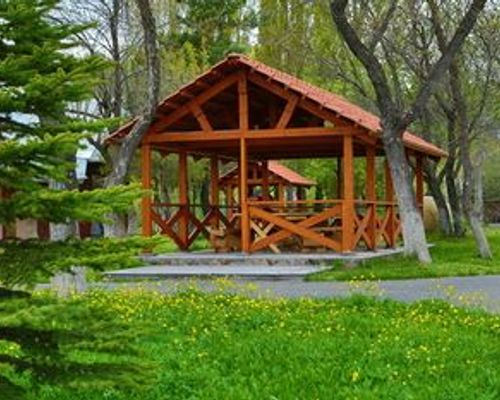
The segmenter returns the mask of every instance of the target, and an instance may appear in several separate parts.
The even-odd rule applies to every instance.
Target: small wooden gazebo
[[[304,200],[306,197],[306,190],[317,184],[316,182],[303,176],[279,162],[275,160],[267,160],[258,162],[249,162],[248,169],[248,194],[250,199],[275,200],[282,202],[286,200]],[[225,195],[226,204],[231,211],[237,203],[235,199],[240,183],[240,174],[239,167],[235,166],[219,178],[219,188]]]
[[[209,235],[209,226],[237,230],[241,236],[241,250],[248,253],[278,247],[292,237],[312,243],[326,250],[349,252],[358,247],[374,250],[379,246],[395,247],[401,232],[397,205],[388,166],[385,162],[385,196],[377,199],[376,180],[376,159],[385,157],[379,118],[342,98],[242,55],[231,55],[161,102],[158,107],[156,120],[141,142],[142,180],[145,189],[151,188],[152,151],[165,155],[178,153],[179,167],[179,200],[174,203],[160,203],[148,195],[142,201],[142,232],[148,237],[156,230],[172,238],[182,250],[187,250],[200,234]],[[322,200],[254,199],[249,192],[249,165],[275,159],[322,158],[336,158],[341,167],[338,171],[339,189],[336,198]],[[187,156],[210,159],[211,192],[209,211],[201,218],[197,217],[196,206],[189,201]],[[447,155],[442,149],[406,131],[403,140],[408,158],[414,158],[417,204],[422,205],[424,189],[422,166],[424,157],[438,159]],[[235,160],[239,167],[237,211],[229,219],[219,198],[219,169],[221,160]],[[364,193],[355,193],[354,164],[358,158],[365,159]],[[130,132],[133,121],[114,133],[110,140],[116,140]],[[178,209],[167,218],[161,210],[165,207]]]

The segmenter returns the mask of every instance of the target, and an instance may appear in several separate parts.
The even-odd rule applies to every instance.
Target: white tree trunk
[[[407,161],[403,144],[401,138],[394,139],[395,135],[390,132],[384,132],[384,142],[386,155],[388,159],[392,178],[397,199],[401,221],[402,231],[404,243],[404,254],[407,256],[416,256],[421,263],[428,263],[432,262],[426,239],[425,230],[421,214],[417,206],[413,187],[410,176],[409,166]]]

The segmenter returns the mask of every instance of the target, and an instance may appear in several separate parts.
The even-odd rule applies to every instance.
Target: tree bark
[[[417,206],[414,192],[410,177],[410,170],[405,151],[404,146],[401,139],[393,139],[394,135],[388,127],[384,127],[384,145],[390,168],[392,178],[397,194],[397,199],[402,228],[404,243],[404,253],[407,257],[416,255],[420,262],[429,264],[432,260],[427,245],[425,231],[421,214]]]
[[[112,156],[112,170],[105,180],[105,187],[110,187],[125,183],[129,170],[132,159],[143,137],[148,130],[154,120],[158,101],[160,84],[160,61],[158,53],[158,48],[156,26],[149,0],[135,0],[140,13],[141,24],[144,34],[144,43],[146,58],[147,70],[148,98],[144,113],[138,117],[136,122],[130,132],[122,141],[116,154]],[[104,230],[109,234],[113,234],[113,229],[109,227]]]

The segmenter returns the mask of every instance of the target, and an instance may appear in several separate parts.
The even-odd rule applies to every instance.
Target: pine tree
[[[84,137],[105,128],[106,122],[86,122],[69,112],[69,105],[91,99],[93,86],[97,83],[97,75],[108,65],[97,56],[80,56],[75,35],[89,27],[54,23],[59,0],[7,0],[0,3],[0,187],[4,195],[0,202],[0,224],[11,222],[18,218],[41,218],[55,222],[64,222],[69,219],[100,220],[106,212],[122,210],[138,195],[137,191],[121,187],[106,191],[81,192],[77,190],[65,191],[49,189],[46,184],[51,180],[75,186],[72,182],[75,154]]]
[[[124,211],[140,193],[138,188],[122,187],[82,192],[76,190],[53,190],[46,185],[50,181],[60,182],[75,188],[72,177],[76,152],[82,140],[93,133],[106,128],[107,121],[89,122],[77,118],[70,110],[71,106],[91,98],[97,74],[108,65],[98,57],[83,55],[75,36],[89,27],[72,25],[56,22],[60,0],[0,0],[0,187],[3,195],[0,199],[0,224],[6,224],[18,218],[40,218],[54,222],[65,222],[69,220],[103,220],[106,213]],[[50,251],[49,246],[30,243],[0,245],[0,360],[0,397],[12,399],[22,398],[24,381],[18,377],[29,375],[33,384],[49,382],[77,385],[81,382],[108,382],[115,377],[122,384],[126,380],[123,376],[140,376],[129,367],[108,362],[98,362],[94,364],[74,362],[68,352],[79,348],[102,353],[126,352],[130,342],[124,327],[111,323],[110,316],[94,315],[83,302],[71,308],[72,315],[61,314],[61,304],[55,300],[41,300],[26,293],[12,290],[12,285],[24,285],[33,281],[40,270],[55,272],[49,268],[72,266],[58,260],[82,262],[87,255],[90,266],[94,261],[90,256],[101,257],[116,249],[115,243],[105,243],[88,254],[77,250],[82,243],[88,250],[89,241],[57,243],[59,251]],[[52,325],[56,317],[64,319],[59,326]],[[37,258],[33,252],[35,248],[43,249]],[[9,268],[16,263],[20,268]]]

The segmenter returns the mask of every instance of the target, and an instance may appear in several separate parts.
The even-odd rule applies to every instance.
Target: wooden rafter
[[[203,131],[213,131],[212,127],[205,114],[200,106],[196,101],[192,101],[189,105],[190,110],[200,125]]]
[[[306,98],[300,98],[297,105],[307,111],[315,115],[320,118],[330,122],[338,126],[350,126],[346,121],[334,113],[322,107],[316,103]],[[250,73],[248,76],[248,80],[253,83],[285,100],[290,100],[295,94],[288,90],[284,87],[276,83],[261,76],[257,73]]]
[[[288,124],[299,101],[299,96],[295,95],[292,95],[288,100],[286,105],[277,124],[276,125],[276,129],[285,129]]]
[[[240,79],[240,74],[236,73],[228,76],[216,83],[205,91],[200,94],[187,103],[179,107],[167,115],[159,118],[157,122],[153,126],[150,132],[150,136],[163,131],[183,117],[191,112],[190,105],[195,101],[200,107],[204,103],[212,98],[222,91],[234,84]]]

